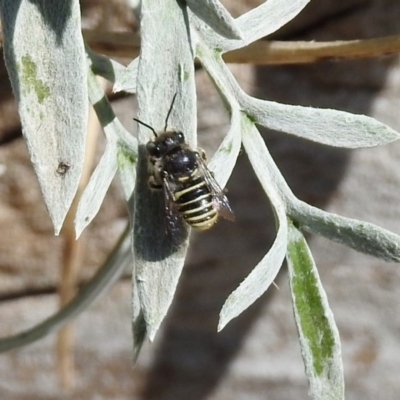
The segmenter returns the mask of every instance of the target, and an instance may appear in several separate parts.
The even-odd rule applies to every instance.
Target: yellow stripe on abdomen
[[[174,195],[177,201],[181,196],[182,196],[195,190],[201,187],[206,185],[206,184],[203,180],[202,182],[184,189],[174,192]]]

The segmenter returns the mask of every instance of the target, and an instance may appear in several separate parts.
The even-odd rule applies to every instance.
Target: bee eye
[[[181,132],[177,132],[177,136],[176,134],[179,143],[184,143],[185,139],[184,134]]]
[[[150,155],[154,157],[159,158],[161,155],[161,150],[159,146],[155,143],[151,141],[147,143],[146,148],[149,154]]]

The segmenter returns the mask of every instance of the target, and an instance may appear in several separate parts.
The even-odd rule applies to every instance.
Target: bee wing
[[[174,237],[178,237],[183,223],[182,218],[178,210],[174,197],[173,186],[174,186],[173,182],[169,181],[168,177],[164,177],[163,182],[164,201],[165,207],[165,211],[167,226],[167,233]]]
[[[212,195],[214,205],[218,211],[218,214],[225,219],[231,221],[235,221],[235,216],[231,208],[228,200],[226,196],[221,188],[215,179],[213,173],[209,169],[206,164],[203,158],[202,159],[199,154],[198,158],[199,170],[204,177],[206,183],[209,188]]]

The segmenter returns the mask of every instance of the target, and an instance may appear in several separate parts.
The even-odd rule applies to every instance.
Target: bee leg
[[[201,148],[197,148],[197,152],[201,158],[205,161],[207,161],[207,156],[205,151]]]
[[[148,185],[150,189],[154,190],[158,190],[162,189],[162,184],[157,183],[157,182],[154,176],[152,175],[151,175],[148,180]]]

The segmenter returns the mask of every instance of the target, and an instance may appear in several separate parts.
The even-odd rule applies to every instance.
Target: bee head
[[[171,131],[169,132],[164,132],[156,136],[154,140],[147,143],[146,148],[150,156],[157,158],[159,158],[167,154],[171,150],[175,148],[180,146],[185,143],[185,138],[182,132]]]

